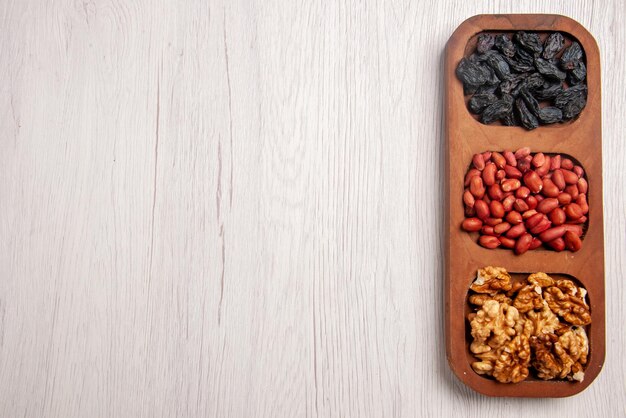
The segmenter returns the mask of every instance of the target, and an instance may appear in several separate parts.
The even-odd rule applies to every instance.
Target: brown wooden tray
[[[527,397],[562,397],[574,395],[589,386],[601,370],[605,355],[605,316],[602,181],[601,102],[600,63],[598,46],[590,33],[578,23],[563,15],[478,15],[467,20],[458,27],[447,43],[445,59],[445,131],[446,139],[445,214],[444,226],[445,244],[445,319],[447,356],[451,368],[461,381],[478,392],[492,396]],[[531,379],[515,384],[504,384],[476,374],[470,366],[471,357],[466,336],[466,300],[469,286],[475,277],[477,269],[489,265],[502,266],[512,274],[538,272],[575,277],[587,290],[593,323],[587,329],[590,346],[590,353],[583,382],[549,381]],[[518,256],[508,249],[491,250],[479,247],[475,237],[460,229],[464,216],[462,199],[464,177],[473,154],[485,151],[515,150],[528,145],[533,152],[569,154],[582,164],[588,180],[589,223],[581,251],[574,253],[537,249]],[[477,33],[484,31],[518,31],[560,31],[578,40],[585,52],[587,64],[588,101],[579,118],[571,122],[540,127],[532,131],[517,127],[483,125],[472,116],[466,106],[462,85],[455,75],[456,66],[468,50],[468,44]]]

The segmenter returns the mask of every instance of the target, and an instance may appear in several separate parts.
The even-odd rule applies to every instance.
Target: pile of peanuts
[[[514,250],[517,255],[544,245],[556,251],[578,251],[582,245],[583,226],[587,220],[588,206],[586,196],[588,185],[583,168],[564,156],[539,153],[531,154],[530,148],[525,147],[516,151],[492,152],[488,151],[473,156],[472,165],[465,177],[463,199],[466,217],[461,227],[468,232],[479,232],[478,243],[485,248],[494,249],[500,246]]]

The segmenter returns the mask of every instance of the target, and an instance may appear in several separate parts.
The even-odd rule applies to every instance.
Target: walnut
[[[475,354],[475,357],[479,358],[481,361],[476,362],[472,363],[472,367],[476,373],[482,375],[486,374],[491,376],[497,359],[497,355],[495,350],[491,350],[479,354]]]
[[[532,349],[534,353],[534,360],[531,365],[538,371],[538,377],[545,380],[549,380],[557,378],[579,381],[584,380],[584,374],[583,365],[587,364],[587,359],[589,347],[587,336],[583,328],[577,327],[569,327],[571,328],[559,337],[554,334],[545,334],[531,337],[530,341]]]
[[[573,327],[570,331],[564,333],[554,345],[556,353],[560,358],[564,368],[561,372],[561,378],[566,377],[570,380],[582,381],[584,378],[583,365],[587,363],[587,359],[589,347],[588,339],[585,330],[580,327]]]
[[[513,306],[521,313],[525,313],[531,311],[535,309],[541,309],[543,305],[544,301],[542,297],[542,291],[541,287],[534,285],[529,284],[521,288],[515,298]]]
[[[538,377],[545,380],[550,380],[559,376],[562,369],[562,366],[553,353],[554,343],[558,341],[558,337],[554,334],[542,334],[530,337],[530,342],[534,355],[534,359],[531,366],[536,369]]]
[[[555,284],[554,279],[553,279],[545,273],[541,272],[537,272],[529,275],[527,280],[530,284],[544,288],[552,286]]]
[[[471,334],[474,340],[470,346],[470,350],[474,353],[483,353],[499,347],[510,339],[517,333],[516,328],[523,326],[523,319],[520,318],[519,313],[515,308],[505,303],[500,303],[495,300],[488,300],[476,314],[470,318]]]
[[[517,293],[520,289],[524,287],[524,283],[522,282],[516,281],[511,283],[511,289],[505,294],[509,297],[511,297]]]
[[[477,273],[477,277],[470,287],[470,289],[478,293],[486,293],[494,295],[501,291],[505,292],[511,289],[511,277],[505,269],[501,267],[488,266],[482,269],[479,269]]]
[[[517,336],[498,350],[498,356],[493,371],[493,377],[501,383],[516,383],[522,381],[528,377],[529,372],[528,367],[530,360],[531,352],[528,337],[523,334]]]
[[[470,296],[469,299],[470,303],[474,305],[480,306],[484,305],[485,302],[489,300],[495,300],[500,303],[505,303],[510,305],[512,304],[512,300],[501,293],[499,293],[492,296],[487,294],[475,294]]]
[[[573,282],[569,280],[562,279],[556,281],[556,285],[549,287],[544,290],[543,295],[551,310],[566,321],[574,325],[586,325],[591,323],[591,318],[589,308],[584,299],[586,294],[586,290],[575,286]]]
[[[470,365],[477,374],[490,376],[502,383],[514,383],[522,381],[529,376],[529,366],[535,369],[538,377],[545,380],[558,379],[582,381],[589,351],[589,343],[584,328],[577,326],[589,324],[591,320],[589,307],[586,303],[586,289],[577,287],[571,280],[555,280],[543,272],[530,274],[525,281],[513,281],[505,268],[489,266],[478,270],[477,277],[470,287],[471,291],[468,300],[475,310],[467,316],[473,339],[469,347],[476,360]]]
[[[542,311],[536,311],[532,310],[526,313],[526,325],[529,325],[529,334],[527,330],[527,336],[533,335],[535,336],[543,334],[553,334],[561,325],[558,318],[550,309],[547,303],[542,300],[543,306]]]
[[[534,273],[528,276],[527,281],[528,283],[520,289],[514,302],[514,306],[522,313],[525,313],[531,310],[541,310],[544,306],[544,302],[542,297],[543,289],[554,285],[555,281],[545,273],[539,271],[538,273]]]

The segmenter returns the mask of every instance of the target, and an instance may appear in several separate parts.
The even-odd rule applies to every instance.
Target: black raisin
[[[510,69],[508,64],[502,55],[498,51],[492,50],[487,52],[481,57],[490,68],[494,70],[497,77],[501,80],[506,80],[511,74]]]
[[[535,71],[535,66],[531,63],[527,63],[523,61],[519,61],[514,58],[510,58],[505,56],[505,59],[509,65],[511,69],[515,71],[515,72],[522,73],[528,72]]]
[[[522,48],[517,47],[516,49],[516,53],[515,57],[518,62],[531,66],[534,66],[534,56],[526,51]]]
[[[484,33],[480,35],[479,34],[477,42],[477,46],[476,48],[479,53],[484,53],[489,50],[494,46],[495,40],[493,34]]]
[[[470,94],[476,91],[478,87],[486,83],[490,78],[490,74],[485,71],[482,66],[467,59],[463,58],[459,63],[456,70],[456,75],[463,83],[465,94]]]
[[[557,66],[541,58],[535,58],[535,66],[540,73],[549,78],[561,80],[565,80],[566,76],[566,73],[560,70],[559,70]]]
[[[554,32],[548,36],[544,43],[544,47],[542,55],[544,59],[548,60],[553,58],[560,52],[564,45],[564,39],[562,35],[558,32]]]
[[[586,77],[587,72],[586,67],[582,61],[571,61],[575,64],[568,75],[568,81],[570,85],[578,84],[584,81]]]
[[[468,104],[470,111],[476,114],[480,114],[484,109],[494,103],[498,100],[497,96],[491,93],[487,93],[485,94],[474,94],[470,100],[469,100]]]
[[[524,101],[519,97],[515,102],[516,115],[518,119],[522,126],[529,130],[534,129],[538,127],[538,121],[536,117],[531,112],[527,107]]]
[[[562,120],[562,112],[559,108],[555,107],[547,107],[540,109],[537,117],[540,123],[545,124],[551,124],[559,122]]]
[[[499,87],[499,91],[503,94],[511,94],[518,86],[521,83],[528,77],[527,73],[512,75],[509,79],[504,81],[500,83]]]
[[[522,31],[516,33],[515,39],[519,44],[523,48],[532,53],[538,55],[542,52],[543,46],[540,38],[538,34],[534,33],[529,33]]]
[[[539,111],[540,110],[538,101],[531,95],[527,89],[522,89],[519,93],[520,98],[522,98],[528,109],[529,110],[536,116],[538,115]]]
[[[512,58],[515,54],[515,46],[508,36],[505,34],[500,34],[495,37],[495,46],[505,57]]]
[[[566,48],[561,57],[560,61],[562,66],[571,61],[578,61],[582,59],[583,55],[583,51],[580,45],[576,42],[572,42],[572,44],[567,48]]]
[[[583,84],[579,84],[565,90],[554,99],[555,106],[561,109],[563,113],[563,119],[571,119],[577,116],[584,108],[586,104],[587,92],[587,87]]]
[[[539,73],[533,73],[527,77],[517,86],[513,92],[512,91],[513,96],[517,96],[520,90],[525,89],[532,91],[540,87],[544,84],[545,80],[543,76]]]
[[[481,119],[482,123],[486,124],[490,124],[503,117],[512,110],[512,101],[506,98],[498,100],[484,109]]]
[[[502,123],[506,126],[517,126],[518,124],[513,112],[509,112],[501,118]]]
[[[563,91],[562,83],[559,81],[555,81],[551,83],[545,83],[542,87],[535,90],[534,93],[535,98],[540,101],[552,99],[554,98]]]

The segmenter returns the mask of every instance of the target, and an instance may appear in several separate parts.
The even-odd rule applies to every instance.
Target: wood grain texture
[[[556,416],[613,416],[626,414],[623,320],[625,316],[626,190],[623,110],[626,100],[625,8],[622,1],[545,1],[355,2],[76,0],[4,0],[0,5],[0,238],[0,416],[52,417],[293,416]],[[579,21],[597,38],[602,60],[607,349],[604,370],[587,390],[573,398],[557,400],[487,399],[453,378],[445,359],[442,310],[443,48],[452,31],[471,14],[496,13],[562,13]]]

